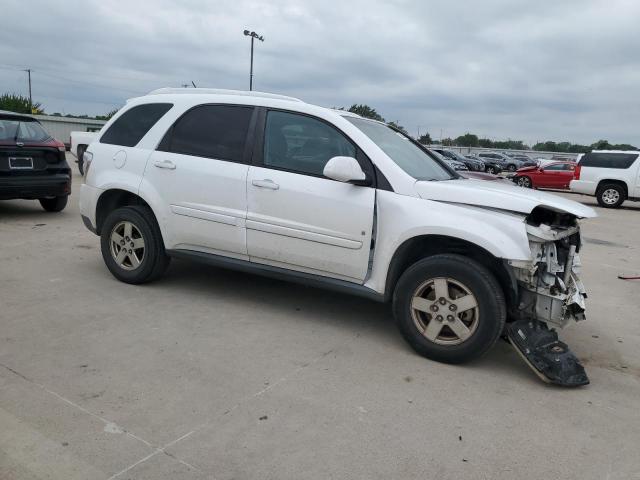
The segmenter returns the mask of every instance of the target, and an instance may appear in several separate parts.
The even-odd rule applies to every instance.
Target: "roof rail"
[[[257,97],[301,102],[302,100],[292,97],[283,95],[254,91],[247,91],[207,88],[170,88],[162,88],[151,91],[148,95],[167,94],[201,94],[218,95],[241,96]]]

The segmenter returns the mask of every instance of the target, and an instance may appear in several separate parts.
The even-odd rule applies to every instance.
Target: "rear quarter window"
[[[629,168],[634,163],[638,156],[638,154],[612,153],[602,153],[592,152],[584,155],[580,161],[580,165],[583,167],[595,167],[602,168],[625,169]]]
[[[167,111],[174,105],[169,103],[152,103],[135,106],[125,112],[119,117],[114,122],[102,136],[99,143],[132,147],[136,145]]]

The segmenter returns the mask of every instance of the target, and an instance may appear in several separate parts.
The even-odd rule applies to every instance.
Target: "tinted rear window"
[[[136,106],[128,110],[119,117],[115,121],[101,137],[100,143],[118,145],[132,147],[136,145],[153,126],[173,105],[169,103],[155,103]]]
[[[27,119],[7,118],[0,118],[0,141],[37,142],[42,142],[51,138],[49,134],[44,130],[40,123],[34,120]]]
[[[158,149],[175,153],[211,158],[236,162],[242,162],[250,122],[254,107],[220,105],[204,105],[192,109],[178,119]]]
[[[580,165],[584,167],[598,167],[602,168],[625,169],[629,168],[637,158],[639,154],[625,153],[602,153],[592,152],[584,155],[580,161]]]

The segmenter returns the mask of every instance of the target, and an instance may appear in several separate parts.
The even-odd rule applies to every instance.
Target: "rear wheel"
[[[43,209],[49,212],[59,212],[63,210],[66,206],[68,201],[68,195],[63,195],[65,196],[60,196],[52,198],[46,198],[38,199]]]
[[[519,186],[526,188],[530,188],[532,187],[532,183],[530,178],[526,176],[521,176],[523,177],[518,177],[516,180],[516,184]]]
[[[158,278],[164,273],[169,264],[170,259],[166,254],[160,230],[152,211],[146,206],[129,206],[114,210],[105,220],[101,233],[101,247],[103,259],[112,274],[121,281],[132,284],[139,284],[149,282]]]
[[[515,164],[510,164],[507,166],[507,170],[510,172],[514,172],[518,169],[517,168]]]
[[[486,172],[492,174],[496,174],[497,172],[495,167],[493,166],[487,166],[486,168]]]
[[[449,363],[462,363],[480,356],[493,346],[501,333],[506,320],[506,306],[503,292],[494,276],[484,267],[477,262],[461,255],[441,254],[420,260],[406,270],[399,280],[394,293],[393,308],[398,327],[406,340],[419,354],[434,360]]]
[[[624,189],[620,184],[604,184],[597,190],[596,197],[599,205],[605,208],[617,208],[621,206],[626,197]]]

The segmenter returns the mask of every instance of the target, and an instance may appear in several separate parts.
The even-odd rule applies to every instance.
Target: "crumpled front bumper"
[[[518,304],[514,316],[518,319],[535,319],[553,326],[563,327],[572,320],[576,321],[585,320],[585,304],[586,292],[580,277],[580,259],[578,253],[581,244],[579,226],[555,228],[542,224],[538,226],[526,225],[532,257],[532,261],[509,261],[518,284]]]

